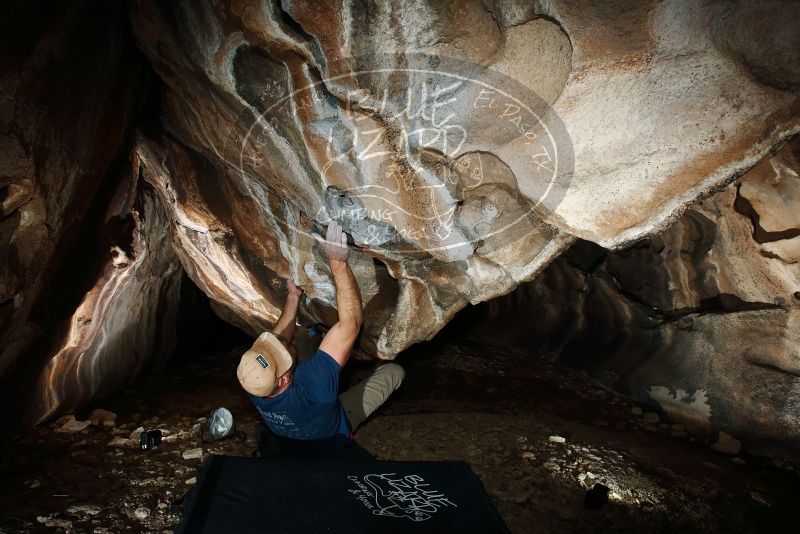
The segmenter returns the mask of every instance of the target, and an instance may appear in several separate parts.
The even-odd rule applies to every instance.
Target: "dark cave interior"
[[[414,186],[393,200],[405,217],[400,223],[341,217],[351,248],[351,266],[364,298],[362,332],[338,383],[344,392],[389,358],[405,368],[405,383],[355,434],[355,442],[380,460],[467,462],[511,532],[797,532],[800,413],[800,75],[795,64],[800,30],[780,22],[800,14],[797,3],[709,3],[701,8],[674,2],[539,2],[453,0],[445,3],[337,5],[296,1],[232,2],[69,0],[55,4],[14,0],[0,8],[5,24],[0,57],[0,399],[10,410],[0,433],[0,532],[173,532],[182,514],[181,503],[211,455],[252,457],[262,421],[236,378],[239,359],[260,332],[274,327],[292,278],[306,291],[300,303],[298,345],[308,346],[307,327],[326,332],[337,320],[334,278],[311,234],[325,228],[318,214],[351,205],[366,213],[375,206],[352,192],[382,186],[380,167],[353,157],[323,167],[321,156],[349,146],[347,128],[384,128],[403,180],[431,176],[447,152],[425,146],[417,167],[404,160],[396,127],[366,104],[353,112],[337,69],[355,68],[342,57],[360,51],[358,67],[394,73],[360,80],[362,92],[384,83],[399,95],[421,81],[399,75],[421,49],[435,57],[462,54],[466,80],[494,69],[528,86],[575,137],[565,152],[575,159],[563,209],[526,197],[539,186],[506,146],[485,144],[503,133],[480,115],[464,130],[478,139],[452,163],[485,162],[495,181],[472,188],[458,182],[424,207]],[[470,239],[442,251],[401,226],[438,210],[436,200],[453,208],[454,227]],[[204,435],[210,411],[228,407],[242,435],[211,443]],[[620,87],[632,91],[632,108],[619,112],[619,155],[602,143]],[[270,103],[296,85],[321,83],[320,95],[306,94],[270,118]],[[261,125],[266,163],[242,164],[254,119]],[[653,137],[667,155],[634,138],[641,124],[653,124]],[[164,442],[155,450],[140,450],[140,435],[160,429]],[[749,19],[779,37],[747,41]],[[716,120],[720,126],[699,143],[687,131]],[[515,218],[524,222],[508,231],[485,232],[486,225]],[[383,46],[395,45],[399,62],[381,65]],[[387,241],[374,245],[362,235],[370,225]],[[607,492],[599,506],[588,501],[598,487]],[[583,104],[608,109],[595,117]],[[597,179],[580,175],[594,165]]]

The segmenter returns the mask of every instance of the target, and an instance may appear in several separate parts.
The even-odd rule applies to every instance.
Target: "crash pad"
[[[366,455],[320,458],[277,457],[255,458],[212,456],[207,459],[196,485],[185,500],[182,519],[176,530],[177,534],[256,533],[307,533],[322,532],[339,533],[378,532],[385,533],[508,532],[479,480],[466,463],[454,461],[382,461]]]

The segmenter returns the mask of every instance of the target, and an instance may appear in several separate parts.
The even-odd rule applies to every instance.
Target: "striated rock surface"
[[[75,409],[90,399],[105,396],[123,387],[147,370],[158,370],[173,353],[182,269],[171,243],[168,227],[168,218],[163,205],[150,187],[139,178],[138,160],[134,160],[132,168],[116,192],[106,215],[106,228],[113,226],[113,221],[125,220],[130,224],[119,232],[127,241],[108,247],[97,279],[63,326],[63,337],[51,346],[51,356],[39,376],[31,395],[34,400],[28,420],[43,421],[59,410]]]
[[[0,340],[0,389],[5,406],[13,406],[13,415],[1,431],[3,435],[42,420],[58,412],[73,409],[98,396],[106,395],[166,361],[172,350],[181,269],[166,232],[166,213],[153,192],[139,185],[138,168],[129,158],[133,123],[145,97],[151,72],[131,39],[126,5],[92,0],[71,0],[52,5],[39,2],[13,3],[1,8],[9,23],[2,37],[3,70],[0,76]]]
[[[1,8],[10,23],[2,38],[3,69],[0,78],[0,300],[0,378],[8,378],[18,365],[34,356],[25,356],[47,327],[49,319],[71,304],[51,300],[54,292],[66,299],[58,285],[82,286],[85,278],[73,271],[68,279],[57,279],[59,270],[79,248],[86,252],[85,242],[95,240],[87,215],[93,202],[109,193],[103,184],[116,155],[122,150],[135,112],[141,105],[148,71],[146,65],[130,41],[124,6],[96,1],[68,1],[44,8],[40,2],[16,3]],[[92,260],[78,252],[82,259],[81,270],[91,278]],[[42,354],[34,365],[42,364]]]
[[[214,300],[222,316],[255,334],[274,319],[282,279],[293,275],[307,289],[306,318],[330,323],[333,301],[330,277],[309,234],[335,217],[353,237],[358,275],[368,311],[360,349],[385,359],[437,332],[460,308],[501,295],[534,276],[578,237],[609,247],[620,247],[665,230],[693,200],[726,184],[761,160],[778,143],[799,130],[800,80],[791,59],[800,41],[796,4],[648,2],[553,2],[541,3],[456,1],[443,3],[237,2],[213,4],[181,1],[166,4],[140,0],[132,11],[134,33],[165,85],[162,116],[170,140],[140,145],[149,178],[172,214],[174,242],[191,278]],[[786,243],[776,254],[792,255],[797,249]]]
[[[798,228],[794,210],[787,208],[800,167],[800,140],[794,140],[720,193],[688,209],[678,222],[664,233],[617,252],[608,252],[588,242],[580,242],[545,270],[535,282],[524,285],[510,295],[490,303],[484,337],[492,343],[510,343],[547,348],[572,365],[588,369],[605,383],[643,402],[655,403],[668,415],[696,431],[713,432],[723,430],[750,448],[773,453],[776,447],[796,448],[800,433],[800,265],[789,258],[768,252],[767,246],[780,247],[793,240]],[[525,311],[530,319],[509,321],[510,317]]]
[[[3,8],[14,22],[3,35],[4,68],[0,80],[0,187],[2,191],[2,219],[0,229],[0,375],[5,379],[45,329],[52,309],[65,303],[51,303],[54,280],[56,272],[70,252],[81,246],[80,240],[91,240],[86,215],[96,197],[104,195],[103,180],[123,144],[133,116],[142,100],[148,68],[129,40],[125,7],[103,2],[71,1],[60,3],[58,10],[40,9],[34,3],[10,5]],[[87,262],[85,271],[93,269]]]

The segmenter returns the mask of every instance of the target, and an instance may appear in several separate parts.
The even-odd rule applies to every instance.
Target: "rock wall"
[[[139,176],[138,158],[134,158],[131,169],[116,191],[105,217],[105,229],[112,229],[120,220],[127,223],[118,233],[125,240],[107,246],[98,276],[62,327],[63,336],[50,346],[47,352],[52,354],[42,370],[30,395],[33,400],[26,421],[42,421],[58,411],[74,410],[89,400],[102,397],[120,389],[144,373],[161,369],[173,353],[182,269],[171,243],[168,231],[168,216],[155,192]]]
[[[153,195],[137,186],[138,176],[129,158],[133,124],[147,92],[151,71],[130,37],[127,8],[123,3],[73,0],[56,3],[10,2],[0,8],[7,23],[2,38],[3,67],[0,76],[0,363],[0,387],[5,405],[13,407],[13,414],[2,433],[39,421],[59,410],[71,409],[131,381],[143,370],[169,355],[180,267],[170,247],[164,247],[160,220],[166,216]]]
[[[643,402],[649,402],[695,430],[712,434],[721,430],[744,442],[749,449],[772,453],[779,447],[795,449],[800,433],[800,265],[790,252],[799,227],[795,215],[799,203],[800,139],[795,139],[721,192],[687,209],[679,221],[664,233],[614,253],[581,241],[545,270],[540,277],[506,297],[490,302],[478,326],[486,343],[512,343],[547,350],[576,367],[585,368],[610,387]],[[525,312],[525,320],[508,320]]]
[[[163,119],[170,143],[148,148],[153,183],[173,215],[175,244],[193,280],[213,299],[223,316],[255,334],[274,319],[282,279],[293,275],[306,289],[305,318],[329,323],[333,315],[332,282],[310,234],[335,217],[353,237],[359,279],[368,311],[361,350],[389,359],[412,343],[432,337],[462,307],[501,295],[533,277],[578,237],[614,249],[666,230],[692,201],[726,184],[761,160],[773,147],[799,130],[800,79],[790,59],[800,40],[800,30],[789,22],[798,11],[797,4],[649,2],[380,2],[154,2],[140,0],[131,12],[138,42],[165,84]],[[781,38],[757,39],[756,28]],[[159,161],[173,162],[169,173],[158,170]]]
[[[3,9],[13,23],[3,35],[4,68],[0,84],[0,184],[2,188],[2,219],[0,273],[0,377],[5,377],[21,356],[39,336],[44,326],[30,317],[65,252],[82,238],[81,222],[101,186],[102,181],[123,144],[134,112],[141,105],[147,68],[126,37],[126,13],[122,7],[102,2],[61,2],[58,9],[47,9],[37,3],[8,5]]]

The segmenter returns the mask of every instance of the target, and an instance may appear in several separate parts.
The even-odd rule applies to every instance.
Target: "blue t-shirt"
[[[311,440],[331,437],[337,435],[349,436],[351,432],[350,424],[342,405],[338,397],[340,366],[330,355],[320,349],[311,358],[297,365],[292,382],[286,390],[276,397],[269,398],[250,395],[251,400],[259,412],[268,428],[276,435],[299,440]]]

